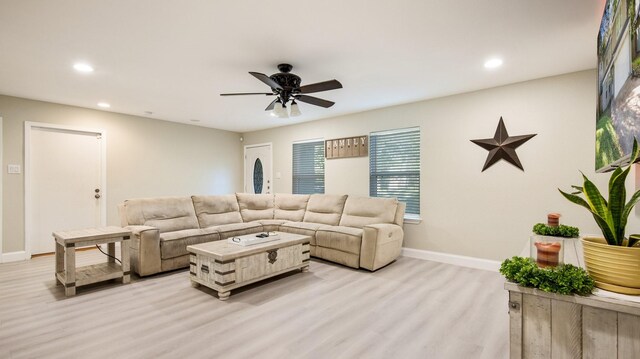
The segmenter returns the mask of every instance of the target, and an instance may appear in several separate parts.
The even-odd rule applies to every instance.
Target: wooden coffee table
[[[223,240],[188,246],[187,249],[190,253],[190,279],[193,287],[203,285],[217,291],[220,300],[228,300],[231,290],[271,277],[287,272],[300,269],[305,272],[309,269],[310,247],[310,236],[278,232],[280,239],[274,241],[248,246],[243,246]],[[251,237],[257,235],[252,233]]]

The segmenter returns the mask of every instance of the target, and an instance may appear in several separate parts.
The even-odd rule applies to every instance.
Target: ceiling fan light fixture
[[[286,104],[282,104],[281,107],[280,111],[278,113],[278,117],[281,118],[287,118],[289,117],[288,112],[286,106]]]
[[[275,117],[281,117],[281,112],[283,111],[283,107],[281,102],[280,99],[277,99],[271,112],[271,115]]]
[[[292,117],[300,116],[301,114],[298,104],[297,104],[294,99],[291,104],[290,115]]]
[[[293,67],[289,64],[279,64],[277,68],[281,71],[268,77],[266,74],[255,72],[248,72],[254,77],[265,84],[270,87],[271,92],[233,93],[224,93],[219,95],[224,96],[251,95],[259,95],[276,96],[276,99],[268,105],[265,111],[271,111],[269,115],[284,118],[302,115],[296,100],[312,105],[327,108],[334,106],[334,102],[308,95],[308,94],[333,90],[342,88],[342,84],[335,79],[301,86],[301,78],[290,72]],[[290,113],[286,110],[286,103],[292,100]]]

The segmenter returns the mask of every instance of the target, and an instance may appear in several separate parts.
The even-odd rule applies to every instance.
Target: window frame
[[[292,150],[292,182],[291,193],[294,194],[324,194],[326,189],[326,166],[325,143],[324,138],[317,138],[313,139],[294,141],[291,148]],[[297,145],[308,144],[311,143],[316,143],[322,154],[322,192],[304,193],[297,193],[296,190],[296,177],[298,177],[298,182],[300,178],[300,175],[296,176],[296,163],[295,146]],[[309,174],[308,176],[315,176]],[[320,175],[314,175],[317,177]]]
[[[369,194],[371,197],[386,198],[373,193],[374,177],[381,177],[380,173],[377,169],[374,173],[374,167],[376,167],[379,162],[376,155],[379,152],[374,150],[374,147],[378,147],[377,142],[374,138],[380,136],[400,134],[404,132],[417,132],[418,136],[417,151],[417,180],[418,184],[417,197],[418,195],[417,207],[418,213],[411,213],[405,212],[404,221],[406,223],[420,223],[422,219],[421,215],[421,145],[422,135],[420,126],[393,129],[371,132],[369,134]],[[413,173],[406,176],[410,176],[416,179],[416,170],[413,169],[409,171],[401,171],[404,172]],[[379,183],[376,179],[374,183]]]

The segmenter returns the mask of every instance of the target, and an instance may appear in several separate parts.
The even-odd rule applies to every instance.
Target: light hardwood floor
[[[508,354],[507,292],[503,288],[503,278],[497,273],[402,257],[394,263],[374,273],[353,269],[312,259],[309,272],[291,274],[234,291],[227,302],[219,301],[211,289],[191,287],[187,269],[145,278],[133,276],[131,284],[108,282],[78,288],[76,297],[65,298],[63,288],[54,284],[54,256],[45,256],[22,262],[0,264],[0,358],[319,358],[506,358]],[[107,260],[98,250],[77,252],[78,266]]]

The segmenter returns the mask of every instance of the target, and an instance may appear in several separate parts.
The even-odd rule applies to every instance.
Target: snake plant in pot
[[[559,190],[563,196],[572,202],[585,208],[590,211],[605,238],[594,238],[586,237],[582,238],[585,262],[588,272],[595,279],[596,287],[620,293],[640,295],[640,234],[632,234],[625,238],[627,220],[632,210],[640,199],[640,191],[635,192],[627,203],[627,196],[625,182],[632,165],[637,159],[639,154],[638,144],[635,138],[629,164],[626,168],[617,168],[612,172],[608,185],[608,199],[605,199],[594,183],[583,174],[584,186],[571,186],[578,191],[569,193]]]

